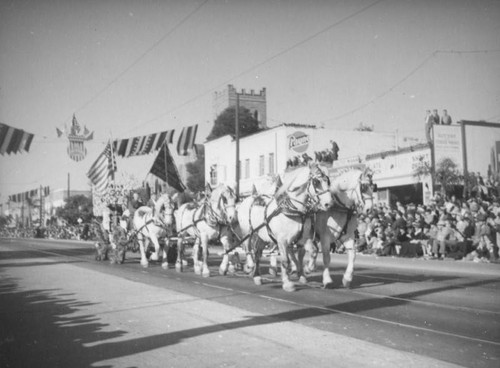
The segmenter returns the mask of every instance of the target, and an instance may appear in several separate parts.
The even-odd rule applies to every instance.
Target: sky
[[[380,132],[397,132],[402,135],[423,138],[425,109],[447,109],[454,120],[482,120],[500,123],[500,0],[436,0],[254,1],[236,0],[158,1],[0,0],[0,122],[33,133],[34,140],[28,153],[0,156],[0,204],[10,195],[45,186],[67,188],[69,174],[71,190],[89,190],[86,173],[109,139],[128,138],[198,124],[197,143],[203,143],[214,122],[213,94],[232,83],[237,89],[266,89],[268,126],[289,123],[314,124],[334,129],[353,129],[362,123]],[[56,130],[70,125],[74,113],[81,125],[94,132],[94,140],[86,142],[87,156],[82,162],[71,161],[66,152],[68,140],[57,137]],[[155,155],[118,161],[118,171],[139,177],[147,174]]]

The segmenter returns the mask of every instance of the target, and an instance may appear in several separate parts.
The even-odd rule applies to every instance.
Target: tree
[[[435,182],[439,184],[441,193],[445,196],[447,192],[453,191],[455,185],[459,185],[463,184],[464,177],[463,176],[458,169],[456,163],[452,159],[448,158],[443,158],[437,165],[435,171]]]
[[[208,141],[227,135],[235,135],[235,107],[228,107],[218,116],[214,122],[214,125],[210,133],[207,138]],[[259,123],[252,115],[250,111],[246,108],[240,106],[238,115],[239,119],[239,130],[240,138],[254,133],[260,130]]]
[[[203,191],[205,187],[205,175],[204,168],[205,160],[204,151],[201,149],[196,160],[196,161],[186,164],[186,170],[188,173],[186,184],[187,188],[193,192]]]
[[[93,216],[93,208],[91,199],[83,195],[76,195],[70,197],[64,206],[56,210],[56,215],[61,218],[67,221],[68,224],[74,225],[78,225],[78,218],[80,218],[85,222],[90,222]]]

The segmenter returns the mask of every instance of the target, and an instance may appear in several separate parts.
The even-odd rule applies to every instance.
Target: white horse
[[[292,248],[295,243],[303,243],[302,239],[310,238],[309,229],[312,225],[309,216],[318,210],[325,210],[331,206],[333,200],[329,188],[330,180],[317,164],[312,163],[308,166],[298,168],[291,172],[286,173],[283,177],[283,184],[269,201],[265,200],[256,203],[256,197],[252,196],[243,200],[238,210],[238,217],[239,227],[247,249],[251,249],[254,241],[260,243],[256,246],[255,259],[254,282],[261,285],[261,279],[259,269],[259,261],[263,244],[272,242],[277,243],[280,255],[279,259],[281,266],[282,286],[285,291],[295,291],[295,285],[289,278],[288,264],[290,259],[296,261]],[[300,282],[304,282],[302,266],[297,262],[297,270]]]
[[[164,194],[156,201],[154,210],[146,206],[141,206],[134,212],[133,225],[138,240],[141,257],[140,263],[144,267],[148,267],[148,258],[146,254],[150,240],[153,244],[156,251],[149,256],[152,261],[158,261],[160,258],[160,248],[162,251],[162,268],[168,269],[167,255],[165,247],[160,246],[159,239],[165,238],[166,247],[168,247],[169,240],[168,237],[173,233],[173,223],[174,203],[167,194]]]
[[[323,284],[325,288],[330,287],[333,282],[330,275],[330,247],[333,242],[339,240],[344,244],[348,255],[348,263],[343,278],[343,283],[344,287],[349,287],[353,279],[354,263],[356,255],[355,238],[355,231],[357,227],[357,213],[367,213],[373,207],[373,192],[377,189],[372,180],[372,172],[368,169],[364,170],[352,170],[341,175],[333,180],[331,186],[331,192],[334,199],[334,205],[327,211],[321,211],[316,214],[314,229],[320,240],[323,257],[324,268],[323,273]],[[311,246],[312,252],[311,257],[312,265],[315,265],[318,250],[311,240],[305,247]],[[306,272],[310,271],[316,266],[306,267]]]
[[[231,229],[231,225],[236,218],[236,212],[235,208],[236,200],[236,196],[233,190],[224,184],[221,184],[213,189],[207,185],[206,196],[201,204],[191,203],[186,203],[179,207],[175,214],[178,240],[178,253],[176,265],[176,269],[179,273],[183,271],[184,252],[183,250],[185,236],[195,237],[195,241],[193,249],[194,270],[196,274],[200,274],[204,277],[210,277],[210,272],[208,265],[208,241],[219,239],[226,251],[230,249],[230,240],[233,235]],[[229,258],[227,252],[225,252],[219,271],[221,275],[226,274],[229,266]],[[199,248],[201,244],[202,260],[199,259]]]

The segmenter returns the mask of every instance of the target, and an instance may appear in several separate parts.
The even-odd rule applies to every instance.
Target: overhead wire
[[[466,54],[489,53],[496,53],[500,52],[500,50],[493,49],[491,50],[436,50],[426,57],[415,67],[402,78],[386,90],[373,98],[369,101],[357,107],[346,112],[331,118],[325,119],[320,121],[319,124],[331,121],[336,121],[353,114],[361,110],[374,103],[378,100],[384,97],[390,93],[395,89],[406,81],[422,68],[433,58],[439,54]]]

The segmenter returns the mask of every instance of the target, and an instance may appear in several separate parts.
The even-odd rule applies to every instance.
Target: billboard
[[[434,160],[436,166],[444,159],[449,158],[456,164],[459,171],[464,172],[463,150],[462,127],[459,125],[434,125],[433,129],[434,145]]]
[[[480,173],[483,178],[497,177],[500,170],[499,160],[500,136],[500,124],[498,123],[463,121],[463,129],[465,152],[465,167],[468,173]]]
[[[500,123],[493,123],[481,121],[461,121],[456,125],[436,125],[433,127],[434,141],[434,161],[436,166],[443,158],[449,158],[455,162],[460,172],[465,173],[465,172],[477,174],[479,173],[483,178],[498,177],[500,170]]]

